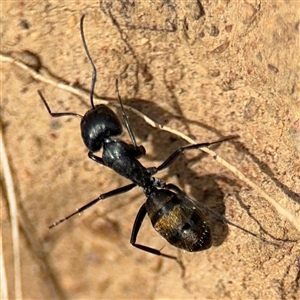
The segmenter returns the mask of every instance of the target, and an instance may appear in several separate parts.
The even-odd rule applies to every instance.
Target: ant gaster
[[[88,157],[96,162],[109,168],[124,177],[132,181],[132,183],[103,194],[75,211],[66,217],[52,224],[49,228],[54,227],[75,215],[82,212],[99,201],[127,192],[137,186],[141,187],[147,199],[138,212],[132,230],[130,243],[135,247],[153,254],[175,259],[175,257],[162,253],[156,249],[136,243],[137,236],[145,216],[148,215],[155,230],[173,246],[192,252],[204,250],[210,248],[212,243],[210,228],[203,215],[197,203],[176,186],[172,184],[168,184],[153,175],[168,167],[186,150],[198,149],[232,139],[231,137],[213,142],[188,145],[179,148],[157,167],[144,167],[138,159],[146,154],[143,146],[138,146],[122,103],[118,88],[118,80],[116,80],[116,91],[122,114],[123,121],[131,140],[132,144],[113,138],[122,134],[122,125],[116,114],[106,105],[95,105],[93,100],[95,84],[97,79],[97,72],[87,47],[84,35],[83,26],[84,14],[80,21],[80,32],[85,51],[93,69],[90,98],[91,108],[84,116],[71,112],[62,112],[56,113],[52,112],[41,92],[38,92],[48,111],[52,117],[75,116],[81,117],[81,135],[85,145],[89,150]],[[93,154],[102,148],[102,158]]]

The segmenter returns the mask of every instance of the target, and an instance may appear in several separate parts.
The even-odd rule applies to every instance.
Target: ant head
[[[122,125],[116,114],[112,110],[106,106],[101,104],[102,105],[97,105],[93,108],[86,112],[81,121],[81,135],[85,145],[91,152],[96,152],[100,150],[102,146],[104,139],[114,136],[120,135],[122,132]]]

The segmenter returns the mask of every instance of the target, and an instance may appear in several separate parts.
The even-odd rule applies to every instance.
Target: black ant
[[[175,259],[175,257],[167,255],[156,249],[136,243],[137,236],[144,219],[147,213],[155,230],[173,246],[192,252],[200,251],[210,248],[212,244],[212,239],[209,225],[205,220],[198,203],[189,197],[175,185],[169,184],[153,176],[158,172],[168,167],[186,150],[198,149],[221,143],[234,137],[230,137],[211,142],[187,145],[179,148],[157,167],[146,168],[137,160],[146,154],[144,147],[137,145],[134,134],[124,109],[118,88],[118,80],[116,80],[116,91],[122,114],[123,121],[133,144],[128,144],[121,140],[112,139],[122,133],[122,125],[116,114],[108,107],[102,104],[94,105],[93,97],[97,76],[97,72],[87,47],[84,35],[83,27],[84,15],[80,19],[80,31],[84,49],[93,69],[90,98],[92,108],[83,115],[71,112],[65,112],[53,113],[47,103],[41,92],[38,92],[51,117],[76,116],[81,117],[81,133],[84,143],[89,150],[88,157],[98,163],[110,168],[122,176],[132,181],[132,183],[103,194],[64,218],[52,224],[49,228],[52,228],[65,221],[73,216],[82,212],[99,201],[127,192],[137,186],[141,187],[147,199],[138,212],[133,226],[130,243],[135,247],[153,254]],[[248,232],[248,231],[228,221],[205,207],[217,218]],[[102,148],[102,158],[93,154]]]

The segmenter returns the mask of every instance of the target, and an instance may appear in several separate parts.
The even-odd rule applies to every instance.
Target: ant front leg
[[[94,155],[93,152],[89,151],[88,153],[88,157],[94,161],[102,165],[106,166],[106,165],[101,157]]]
[[[145,202],[141,207],[137,215],[133,226],[130,242],[133,246],[139,249],[153,254],[171,259],[177,260],[178,259],[174,256],[169,255],[161,253],[162,252],[158,250],[150,247],[139,244],[136,243],[137,236],[140,229],[143,221],[147,213],[146,206]]]

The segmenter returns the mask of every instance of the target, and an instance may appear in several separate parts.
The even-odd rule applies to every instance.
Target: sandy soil
[[[300,134],[299,55],[299,1],[174,1],[111,1],[57,1],[7,1],[2,3],[1,26],[1,117],[5,146],[13,173],[20,219],[21,269],[23,299],[300,299],[300,233],[256,191],[238,179],[227,169],[199,150],[186,154],[159,177],[177,184],[193,198],[222,213],[231,221],[278,245],[274,246],[230,226],[225,226],[208,216],[214,233],[214,246],[204,252],[186,253],[169,245],[155,232],[147,217],[139,235],[139,242],[178,257],[181,263],[148,254],[132,247],[129,242],[134,217],[145,198],[140,188],[110,199],[91,208],[79,217],[74,218],[49,231],[48,226],[100,194],[126,184],[127,180],[88,159],[79,131],[80,118],[51,119],[37,93],[40,89],[54,111],[72,111],[83,115],[90,105],[88,97],[75,96],[53,81],[41,82],[40,78],[52,78],[82,91],[90,88],[91,68],[83,49],[79,28],[80,17],[85,14],[85,32],[87,43],[98,70],[97,95],[112,102],[116,101],[114,79],[120,77],[120,90],[126,105],[132,106],[159,123],[178,130],[200,142],[212,141],[228,135],[240,135],[238,140],[224,143],[215,149],[218,154],[240,170],[295,216],[299,218],[300,206]],[[133,113],[128,113],[139,144],[144,144],[148,154],[141,161],[145,166],[159,165],[173,150],[187,143],[177,136],[151,127]],[[2,233],[9,298],[15,299],[13,253],[8,202],[4,201],[2,207]],[[36,70],[41,77],[35,78],[15,63],[7,61],[7,57],[14,58]],[[121,138],[129,142],[129,137],[125,132]]]

